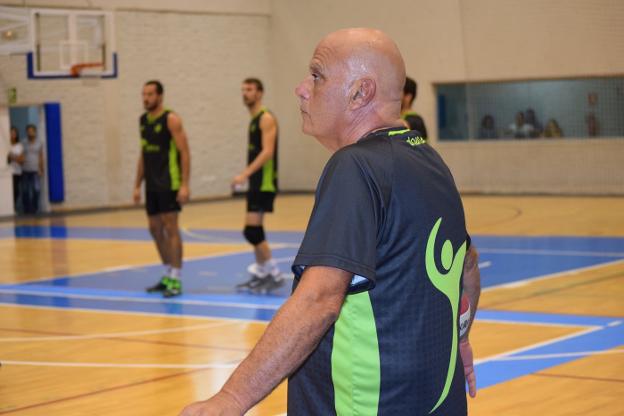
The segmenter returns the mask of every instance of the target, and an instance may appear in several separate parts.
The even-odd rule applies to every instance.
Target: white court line
[[[537,249],[509,249],[481,248],[477,248],[479,253],[504,254],[534,255],[539,255],[550,256],[554,255],[561,256],[566,256],[581,257],[585,256],[592,257],[613,257],[620,258],[624,257],[624,252],[604,252],[561,250]]]
[[[161,265],[162,263],[158,262],[156,263],[148,263],[133,265],[111,267],[89,272],[79,272],[62,275],[57,275],[21,281],[17,284],[33,283],[61,278],[69,278],[82,277],[94,275],[109,271],[120,271]],[[201,256],[184,258],[184,262],[195,261],[219,257],[223,257],[249,253],[251,252],[249,248],[245,248],[239,250],[229,251],[225,253],[217,253]],[[279,243],[270,245],[272,249],[293,248],[299,247],[299,245],[288,243]],[[119,240],[123,242],[127,240]]]
[[[146,298],[119,296],[89,295],[79,294],[68,294],[42,291],[19,289],[6,289],[0,288],[0,293],[28,295],[46,297],[58,297],[72,299],[79,299],[102,300],[117,302],[128,302],[149,303],[164,304],[187,305],[210,306],[217,306],[248,309],[262,309],[275,310],[279,309],[282,305],[256,304],[246,303],[228,302],[189,300],[172,300],[160,298]]]
[[[520,325],[530,325],[552,327],[564,327],[585,328],[588,326],[586,325],[573,324],[561,323],[555,323],[532,321],[523,321],[500,319],[481,319],[477,316],[475,320],[481,323],[493,323],[497,324],[499,323],[503,324]],[[478,310],[477,313],[478,316]]]
[[[533,282],[555,278],[571,274],[576,274],[600,268],[624,263],[624,259],[612,261],[584,267],[573,269],[563,271],[524,279],[509,283],[504,283],[497,285],[482,288],[481,292],[487,292],[495,289],[504,288],[510,288],[522,286]]]
[[[54,311],[58,312],[63,311],[99,314],[124,315],[147,317],[155,317],[175,319],[210,320],[222,320],[234,323],[242,324],[255,323],[264,325],[268,325],[268,321],[257,319],[248,319],[225,317],[215,317],[200,315],[192,315],[188,314],[182,315],[177,315],[165,313],[155,312],[127,311],[121,310],[92,309],[76,307],[60,307],[40,305],[35,305],[8,303],[0,302],[0,307],[10,308],[33,309],[40,309]]]
[[[13,342],[29,342],[52,341],[65,341],[86,340],[108,338],[126,337],[124,338],[148,335],[154,335],[179,332],[190,330],[207,329],[231,324],[231,322],[223,321],[204,324],[162,329],[108,333],[91,334],[71,335],[48,336],[26,337],[0,337],[0,343]]]
[[[148,363],[144,364],[128,363],[100,363],[84,362],[80,363],[76,362],[37,361],[36,361],[2,360],[1,365],[32,366],[61,367],[96,368],[113,368],[136,369],[233,369],[241,362],[239,361],[224,363],[189,364],[168,364]]]
[[[475,365],[476,365],[492,361],[500,360],[502,358],[515,354],[536,348],[550,345],[566,340],[574,338],[594,332],[604,328],[600,326],[593,326],[581,331],[575,333],[562,336],[558,337],[545,341],[536,343],[523,347],[487,357],[480,359],[473,360]]]
[[[624,349],[616,349],[614,350],[606,350],[584,351],[563,353],[559,353],[535,355],[530,354],[526,355],[503,357],[493,360],[496,361],[512,361],[535,360],[554,358],[578,357],[599,355],[614,354],[619,354],[624,353]]]

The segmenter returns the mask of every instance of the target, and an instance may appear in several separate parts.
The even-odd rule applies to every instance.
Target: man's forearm
[[[298,368],[314,349],[320,340],[338,317],[341,305],[344,299],[344,293],[326,301],[312,296],[303,289],[300,285],[293,295],[278,312],[261,339],[250,355],[244,360],[223,387],[221,394],[225,394],[233,398],[244,412],[249,409],[267,395],[286,377]]]
[[[142,157],[140,157],[137,164],[137,171],[135,179],[135,188],[139,188],[140,187],[143,180],[144,175],[143,162]]]
[[[185,186],[189,187],[190,185],[190,152],[188,150],[181,152],[180,157],[181,157],[182,173],[182,185]]]
[[[467,252],[464,265],[463,278],[463,292],[467,295],[470,302],[471,314],[470,322],[466,336],[468,333],[474,319],[477,309],[481,290],[480,275],[480,271],[478,265],[478,253],[475,246],[472,245]]]
[[[244,173],[248,178],[261,168],[267,161],[273,157],[273,153],[265,151],[261,151],[253,161],[245,168]]]

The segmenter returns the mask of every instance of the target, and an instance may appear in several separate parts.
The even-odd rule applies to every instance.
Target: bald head
[[[375,80],[377,91],[377,99],[396,99],[401,97],[405,79],[405,65],[399,49],[393,40],[386,34],[380,30],[367,28],[351,28],[337,31],[328,35],[320,42],[318,47],[333,47],[342,58],[348,70],[348,76],[352,82],[358,79],[369,78]]]
[[[405,80],[405,65],[397,46],[389,36],[379,30],[364,28],[353,28],[336,31],[323,38],[316,48],[310,64],[310,74],[297,88],[296,93],[300,98],[304,132],[313,135],[327,147],[333,150],[356,141],[365,134],[375,129],[400,125],[399,121],[402,92]]]

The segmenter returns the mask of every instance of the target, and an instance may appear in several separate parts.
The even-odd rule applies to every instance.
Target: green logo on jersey
[[[451,307],[452,315],[452,322],[453,326],[451,352],[446,380],[445,384],[439,399],[429,413],[435,411],[444,401],[448,395],[454,374],[457,356],[458,342],[458,331],[457,327],[460,283],[466,251],[466,242],[463,243],[454,255],[452,244],[448,239],[443,244],[441,254],[441,263],[446,273],[441,273],[437,268],[434,251],[436,239],[442,218],[439,218],[431,230],[427,243],[426,249],[425,260],[427,274],[432,284],[448,298]]]
[[[256,125],[254,124],[253,123],[250,127],[250,131],[251,133],[255,132],[256,128]]]
[[[415,137],[408,137],[406,140],[407,143],[413,147],[426,143],[426,140],[423,138],[419,136]]]
[[[162,129],[162,125],[160,124],[156,124],[154,128],[154,132],[156,133],[160,133]]]

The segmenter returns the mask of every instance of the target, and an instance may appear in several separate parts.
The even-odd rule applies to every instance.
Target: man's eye
[[[314,73],[312,73],[311,76],[313,77],[314,81],[316,81],[320,79],[320,76],[318,74]]]

